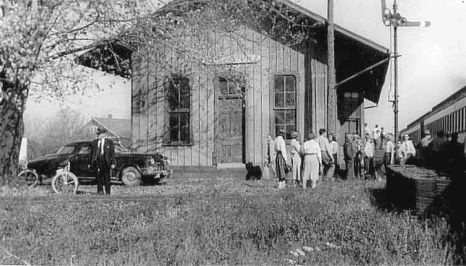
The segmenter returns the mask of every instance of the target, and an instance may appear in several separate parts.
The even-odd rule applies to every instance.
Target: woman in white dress
[[[302,144],[301,152],[304,156],[304,169],[302,178],[303,180],[303,189],[306,189],[308,180],[311,180],[311,187],[315,189],[319,174],[321,168],[322,170],[322,163],[321,150],[319,145],[316,140],[315,142],[316,136],[312,131],[308,136],[308,140]]]
[[[296,130],[291,133],[291,139],[290,143],[291,147],[291,152],[290,150],[292,165],[292,179],[295,186],[301,181],[301,166],[302,162],[301,157],[300,151],[301,153],[301,146],[299,142],[297,140],[299,134]]]

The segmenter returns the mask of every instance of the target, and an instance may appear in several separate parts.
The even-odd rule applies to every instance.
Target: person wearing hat
[[[292,179],[295,186],[301,181],[301,166],[302,162],[300,153],[301,147],[300,143],[297,139],[299,134],[297,131],[293,131],[290,135],[291,139],[290,143],[291,147],[291,151],[290,152],[291,156],[292,168]]]
[[[429,152],[429,146],[432,141],[432,139],[431,134],[429,129],[425,129],[423,133],[424,136],[423,137],[420,142],[418,146],[419,154],[419,161],[422,166],[426,166],[428,165],[429,157],[430,157]]]
[[[110,170],[115,167],[114,160],[114,145],[112,140],[107,137],[105,129],[99,128],[96,133],[98,138],[92,142],[91,160],[90,167],[94,168],[97,180],[97,194],[103,194],[105,186],[105,193],[109,195],[110,193]]]
[[[386,141],[384,157],[384,163],[385,167],[392,165],[395,163],[395,143],[393,142],[394,138],[394,137],[392,133],[388,133],[387,135],[386,133]]]
[[[276,175],[278,179],[279,183],[278,184],[278,189],[282,189],[285,188],[286,175],[288,172],[289,166],[290,164],[288,160],[285,141],[284,142],[285,130],[283,129],[279,129],[277,133],[277,135],[274,142],[274,147],[276,156],[275,161]]]
[[[404,140],[402,143],[401,148],[402,152],[404,155],[403,159],[401,159],[400,163],[401,165],[408,164],[412,164],[414,159],[416,155],[416,150],[408,134],[405,134],[403,138]]]

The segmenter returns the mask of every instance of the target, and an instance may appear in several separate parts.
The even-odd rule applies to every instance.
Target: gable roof
[[[336,83],[344,81],[344,84],[338,86],[338,90],[344,91],[355,90],[361,91],[365,98],[376,103],[379,101],[380,95],[385,79],[388,68],[390,56],[389,49],[353,32],[335,24],[335,51]],[[313,21],[320,24],[324,25],[328,22],[325,18],[290,0],[275,0],[278,2],[298,12]],[[112,43],[123,55],[122,58],[129,59],[131,54],[138,48],[126,45],[124,42],[118,40]],[[162,7],[157,11],[161,12],[172,4],[188,0],[170,0]],[[83,60],[79,63],[86,66],[93,67],[90,60]],[[320,44],[321,48],[327,45],[321,41]],[[318,30],[321,34],[324,27],[320,27]],[[319,38],[324,41],[326,37],[321,35]],[[320,59],[326,61],[326,58]],[[190,0],[194,2],[198,0]]]
[[[131,119],[127,119],[103,118],[96,117],[92,118],[90,122],[92,122],[98,125],[99,126],[104,128],[110,133],[121,138],[131,138]]]

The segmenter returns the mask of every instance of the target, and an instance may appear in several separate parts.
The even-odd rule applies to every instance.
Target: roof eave
[[[389,49],[366,38],[353,32],[342,27],[336,24],[335,25],[335,31],[360,42],[368,46],[381,53],[389,54]],[[289,0],[277,0],[280,2],[293,8],[314,20],[321,23],[327,23],[327,19],[301,6],[300,5]]]

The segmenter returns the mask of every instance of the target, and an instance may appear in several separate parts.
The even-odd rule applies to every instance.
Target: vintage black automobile
[[[172,171],[169,167],[169,159],[157,153],[153,154],[135,153],[128,150],[116,141],[115,143],[115,157],[116,163],[115,168],[111,172],[112,179],[121,180],[125,185],[132,186],[138,185],[144,182],[158,182],[164,178],[168,178],[172,175]],[[55,175],[57,169],[61,168],[64,163],[70,162],[70,171],[74,174],[81,180],[95,179],[93,169],[89,168],[90,156],[92,140],[85,140],[68,143],[63,146],[54,154],[39,157],[33,160],[28,162],[28,169],[35,170],[40,177],[51,177]]]

